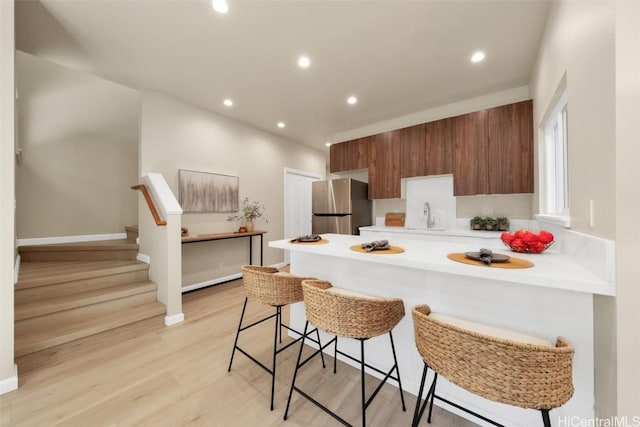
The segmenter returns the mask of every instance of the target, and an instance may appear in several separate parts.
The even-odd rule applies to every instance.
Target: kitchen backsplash
[[[425,229],[429,228],[442,229],[451,229],[455,227],[456,215],[456,199],[453,195],[453,178],[450,174],[449,176],[440,176],[407,180],[405,193],[406,199],[406,219],[405,226],[408,228]],[[426,222],[430,222],[429,226]]]

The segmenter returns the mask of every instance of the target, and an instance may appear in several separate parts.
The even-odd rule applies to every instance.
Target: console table
[[[234,232],[210,234],[188,235],[182,237],[182,244],[197,242],[220,240],[241,238],[248,237],[249,241],[249,264],[253,264],[253,236],[260,236],[260,265],[263,265],[263,235],[267,232],[265,231],[256,230],[251,232]]]

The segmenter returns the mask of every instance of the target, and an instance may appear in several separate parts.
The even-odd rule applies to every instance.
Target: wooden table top
[[[230,232],[222,233],[206,234],[190,235],[182,236],[182,243],[201,242],[201,241],[220,240],[225,239],[245,237],[257,235],[261,235],[266,233],[266,231],[259,230],[255,230],[251,232]]]

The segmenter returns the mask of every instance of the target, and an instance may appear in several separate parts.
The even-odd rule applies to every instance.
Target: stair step
[[[136,243],[126,239],[84,242],[42,245],[22,246],[18,248],[22,261],[58,261],[62,262],[67,261],[96,260],[135,260],[137,255],[138,247]]]
[[[120,284],[129,281],[147,277],[149,265],[141,262],[129,260],[105,260],[99,261],[51,262],[22,262],[20,266],[19,280],[16,286],[16,290],[73,282],[76,287],[80,287],[80,291],[85,290],[83,286],[91,286],[97,283],[96,287],[104,287],[113,284]]]
[[[29,319],[16,321],[15,326],[15,358],[82,338],[145,319],[165,314],[165,306],[155,300],[155,293],[147,293],[82,307],[45,315]]]
[[[157,285],[149,280],[144,282],[131,283],[101,288],[73,294],[59,294],[59,296],[52,297],[39,295],[23,302],[16,302],[15,309],[15,320],[21,320],[86,306],[135,295],[147,293],[151,293],[151,299],[155,301],[156,295]]]
[[[135,226],[127,226],[125,227],[125,231],[127,236],[127,240],[135,242],[139,235],[139,230],[138,225],[133,225]]]

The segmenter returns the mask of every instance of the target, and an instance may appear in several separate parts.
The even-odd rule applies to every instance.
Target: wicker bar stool
[[[271,400],[270,409],[274,410],[274,397],[277,355],[297,342],[302,339],[303,334],[282,323],[282,307],[289,304],[302,301],[303,297],[301,283],[304,278],[292,275],[272,267],[246,265],[242,267],[243,283],[246,295],[235,339],[228,370],[230,373],[236,349],[272,375],[271,388]],[[273,347],[272,364],[271,369],[238,346],[238,339],[241,332],[268,320],[275,317],[275,327]],[[275,313],[245,326],[242,325],[248,301],[269,305],[275,307]],[[278,340],[282,344],[282,327],[301,336],[278,349]],[[320,343],[319,332],[315,330],[317,339],[306,337],[314,342]],[[323,367],[325,367],[324,359],[321,354]]]
[[[375,298],[332,287],[331,282],[318,280],[304,280],[302,284],[307,321],[297,360],[284,416],[287,420],[292,396],[294,390],[322,409],[344,425],[351,426],[348,422],[317,401],[296,385],[296,378],[301,367],[323,350],[332,344],[334,345],[334,373],[336,373],[336,362],[338,353],[360,364],[361,376],[361,398],[362,426],[366,426],[366,410],[388,379],[396,380],[399,388],[403,412],[406,409],[392,334],[392,330],[405,315],[404,306],[402,299]],[[389,335],[394,364],[388,372],[384,371],[365,363],[365,340],[388,333]],[[331,340],[301,362],[301,358],[305,339],[309,325],[336,335]],[[358,359],[338,350],[337,342],[338,336],[360,340],[360,358]],[[365,367],[384,375],[384,379],[367,399],[365,391]]]
[[[417,426],[428,403],[429,411],[427,420],[430,424],[434,399],[438,399],[494,425],[501,426],[496,422],[436,395],[436,385],[439,374],[455,385],[487,399],[523,408],[541,410],[544,427],[550,427],[549,411],[566,403],[573,396],[572,370],[573,348],[564,338],[558,337],[555,345],[544,340],[431,312],[429,306],[422,305],[412,308],[416,346],[424,362],[424,367],[412,426]],[[434,379],[421,406],[421,400],[429,367],[434,371]]]

